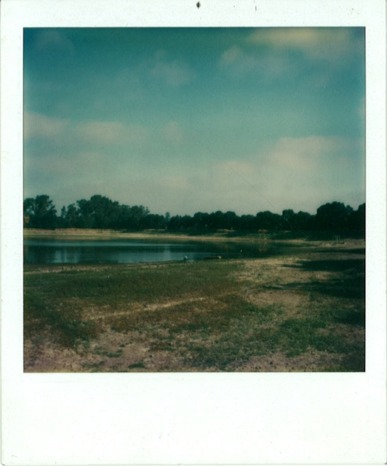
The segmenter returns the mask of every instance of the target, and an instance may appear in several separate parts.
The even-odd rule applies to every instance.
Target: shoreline
[[[86,239],[145,239],[169,239],[187,241],[187,240],[198,241],[207,240],[205,241],[216,240],[232,240],[233,238],[221,233],[216,233],[209,235],[193,235],[174,233],[170,233],[158,230],[147,230],[139,232],[128,232],[105,229],[83,229],[72,228],[68,229],[57,229],[53,230],[35,229],[23,229],[24,238],[35,237],[48,237]],[[234,237],[238,239],[244,237]]]
[[[286,243],[290,245],[304,245],[324,247],[334,247],[342,249],[365,246],[365,238],[361,238],[319,239],[297,238],[273,238],[268,234],[260,232],[229,236],[229,232],[215,232],[210,234],[196,235],[191,235],[184,233],[170,233],[165,231],[155,230],[147,230],[139,232],[126,232],[114,230],[102,229],[78,229],[74,228],[49,230],[39,229],[29,229],[23,228],[23,235],[24,239],[34,238],[39,239],[49,238],[54,239],[83,240],[107,240],[122,239],[146,241],[150,240],[159,241],[211,242],[250,242],[254,241],[261,242]]]

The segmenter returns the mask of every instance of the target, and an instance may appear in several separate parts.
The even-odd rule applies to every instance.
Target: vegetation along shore
[[[184,233],[192,235],[211,234],[224,230],[236,234],[256,233],[260,231],[275,233],[287,231],[297,235],[301,232],[316,236],[316,234],[330,236],[334,233],[349,236],[364,237],[365,231],[365,204],[359,205],[357,209],[336,201],[320,206],[314,214],[301,211],[295,212],[291,209],[286,209],[280,214],[267,211],[258,212],[254,215],[250,214],[238,215],[232,211],[223,212],[219,211],[209,213],[205,212],[197,212],[193,215],[177,215],[171,216],[168,212],[163,215],[151,213],[148,208],[141,205],[123,205],[102,195],[93,195],[89,200],[81,199],[67,207],[63,206],[59,215],[53,201],[46,194],[24,199],[24,228],[51,229],[96,229],[126,231],[160,230],[172,233]]]

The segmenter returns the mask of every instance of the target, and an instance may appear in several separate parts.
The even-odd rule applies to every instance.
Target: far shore
[[[147,230],[136,232],[129,232],[106,229],[83,229],[75,228],[48,230],[42,229],[28,229],[24,228],[24,238],[49,239],[85,240],[103,240],[116,239],[165,241],[214,242],[241,242],[268,241],[298,245],[305,245],[325,247],[334,246],[343,249],[365,246],[365,239],[332,237],[331,239],[308,239],[307,237],[293,238],[273,238],[270,233],[264,233],[260,232],[244,234],[239,235],[227,230],[214,232],[209,234],[203,234],[171,233],[164,230]]]
[[[137,239],[139,240],[158,239],[178,241],[214,241],[225,240],[229,241],[234,239],[239,240],[245,238],[244,236],[231,237],[226,234],[229,232],[220,232],[204,235],[191,235],[187,234],[171,233],[164,230],[147,230],[136,232],[129,232],[106,229],[91,229],[69,228],[65,229],[46,230],[42,229],[24,229],[24,237],[64,238],[84,240],[97,239]],[[263,235],[258,234],[246,236],[246,238],[259,237]]]

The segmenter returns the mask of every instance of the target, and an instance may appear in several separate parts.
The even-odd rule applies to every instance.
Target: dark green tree
[[[313,216],[306,212],[300,211],[292,218],[292,222],[294,231],[307,231],[312,229],[313,227]]]
[[[294,219],[296,214],[295,213],[292,209],[284,209],[282,213],[282,228],[285,230],[289,230],[293,231],[295,230]]]
[[[54,229],[57,225],[57,212],[53,202],[48,195],[39,195],[34,198],[28,198],[24,200],[23,205],[24,222],[25,226],[31,228]]]
[[[207,231],[209,226],[208,224],[209,222],[209,214],[207,213],[200,212],[196,212],[193,217],[193,226],[194,230],[198,232],[203,231]]]
[[[145,217],[149,214],[149,210],[145,207],[140,205],[140,206],[135,205],[128,208],[128,215],[127,219],[126,228],[132,230],[137,230],[141,228],[141,223]]]
[[[79,208],[78,210],[75,204],[70,204],[67,208],[63,207],[61,211],[61,225],[66,228],[76,228],[80,226],[79,213]]]
[[[281,229],[282,217],[269,211],[263,211],[265,212],[260,212],[256,214],[255,225],[257,229],[261,229],[273,231],[274,230],[279,230]]]
[[[82,228],[93,228],[94,226],[94,221],[92,213],[92,208],[89,200],[83,199],[76,201],[76,207],[78,219],[77,223],[77,227]]]
[[[315,219],[315,224],[317,229],[326,231],[335,232],[341,232],[347,230],[350,226],[350,218],[353,210],[350,206],[346,206],[342,203],[336,201],[334,202],[325,204],[319,207],[316,214]]]
[[[255,218],[254,216],[250,214],[245,214],[247,215],[242,215],[238,218],[237,223],[237,229],[243,231],[253,231],[255,228]]]
[[[148,214],[141,219],[140,224],[141,229],[165,229],[166,227],[166,220],[164,216],[159,214]]]
[[[350,227],[353,232],[359,234],[364,237],[366,229],[366,207],[364,202],[363,204],[359,205],[358,209],[357,210],[352,212],[349,222],[350,222]]]

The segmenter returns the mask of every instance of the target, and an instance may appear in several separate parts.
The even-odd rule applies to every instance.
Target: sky
[[[231,210],[239,215],[268,210],[279,214],[285,209],[315,213],[317,208],[327,202],[339,201],[356,208],[365,201],[365,40],[363,28],[33,28],[26,28],[24,35],[24,198],[48,193],[58,209],[98,193],[126,205],[144,205],[153,213],[178,215]]]

